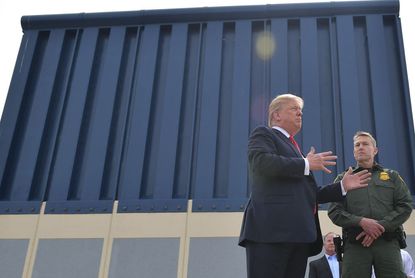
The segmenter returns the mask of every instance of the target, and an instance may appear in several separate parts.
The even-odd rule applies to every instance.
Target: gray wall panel
[[[223,238],[217,237],[215,238],[191,238],[190,242],[188,270],[188,278],[202,278],[219,277],[223,278],[246,277],[245,253],[245,249],[238,246],[238,238]]]
[[[142,238],[138,239],[127,238],[123,239],[114,239],[113,243],[110,266],[108,278],[128,278],[132,277],[149,278],[159,277],[168,278],[173,278],[177,277],[177,273],[180,238]]]
[[[33,270],[32,278],[54,278],[58,277],[63,278],[71,278],[75,277],[80,278],[85,278],[98,277],[102,249],[103,239],[40,239],[38,245],[36,257]]]
[[[15,240],[11,240],[1,239],[0,242],[0,276],[10,278],[18,278],[22,277],[23,269],[25,262],[29,240],[23,239]]]

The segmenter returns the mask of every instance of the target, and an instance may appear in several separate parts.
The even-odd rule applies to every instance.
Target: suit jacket
[[[304,176],[305,163],[303,157],[285,135],[279,131],[265,126],[261,126],[255,129],[250,136],[248,143],[249,180],[251,192],[249,200],[245,209],[239,242],[240,246],[245,246],[246,241],[269,243],[287,242],[294,243],[311,243],[310,256],[321,253],[322,241],[318,213],[314,214],[314,209],[317,203],[321,203],[333,201],[339,201],[343,199],[340,184],[336,183],[323,187],[318,187],[312,174]]]
[[[333,278],[330,268],[329,264],[325,255],[322,255],[324,256],[316,260],[310,262],[309,267],[309,278]],[[341,262],[339,262],[339,277],[341,277]]]

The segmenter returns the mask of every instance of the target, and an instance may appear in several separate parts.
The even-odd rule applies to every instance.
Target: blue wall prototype
[[[266,123],[268,102],[278,93],[291,92],[302,96],[305,101],[303,130],[297,138],[305,153],[313,145],[318,150],[333,150],[339,157],[334,174],[355,163],[352,154],[352,136],[358,130],[367,130],[376,136],[380,149],[378,159],[381,164],[399,171],[415,194],[414,133],[399,15],[399,1],[364,1],[287,5],[277,5],[42,16],[26,16],[22,18],[23,36],[0,127],[0,213],[38,213],[42,202],[46,201],[46,213],[111,213],[114,200],[119,200],[119,212],[140,212],[187,211],[187,199],[193,199],[193,211],[242,211],[248,194],[246,148],[247,135],[255,126]],[[316,173],[317,180],[322,184],[331,182],[335,176]]]

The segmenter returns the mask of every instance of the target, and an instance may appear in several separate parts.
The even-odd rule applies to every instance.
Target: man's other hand
[[[343,186],[345,191],[347,192],[351,190],[368,186],[368,182],[370,181],[371,173],[366,170],[363,170],[358,172],[354,174],[352,173],[352,169],[350,166],[348,170],[345,174],[342,180]]]

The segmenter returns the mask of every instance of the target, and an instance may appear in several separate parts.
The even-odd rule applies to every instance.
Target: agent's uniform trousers
[[[345,245],[344,250],[342,273],[342,278],[370,278],[372,273],[372,264],[377,278],[405,278],[406,276],[403,270],[399,244],[397,240],[395,239],[389,241],[382,238],[379,238],[373,242],[371,246],[367,247],[363,247],[360,242],[350,243],[348,240]]]

